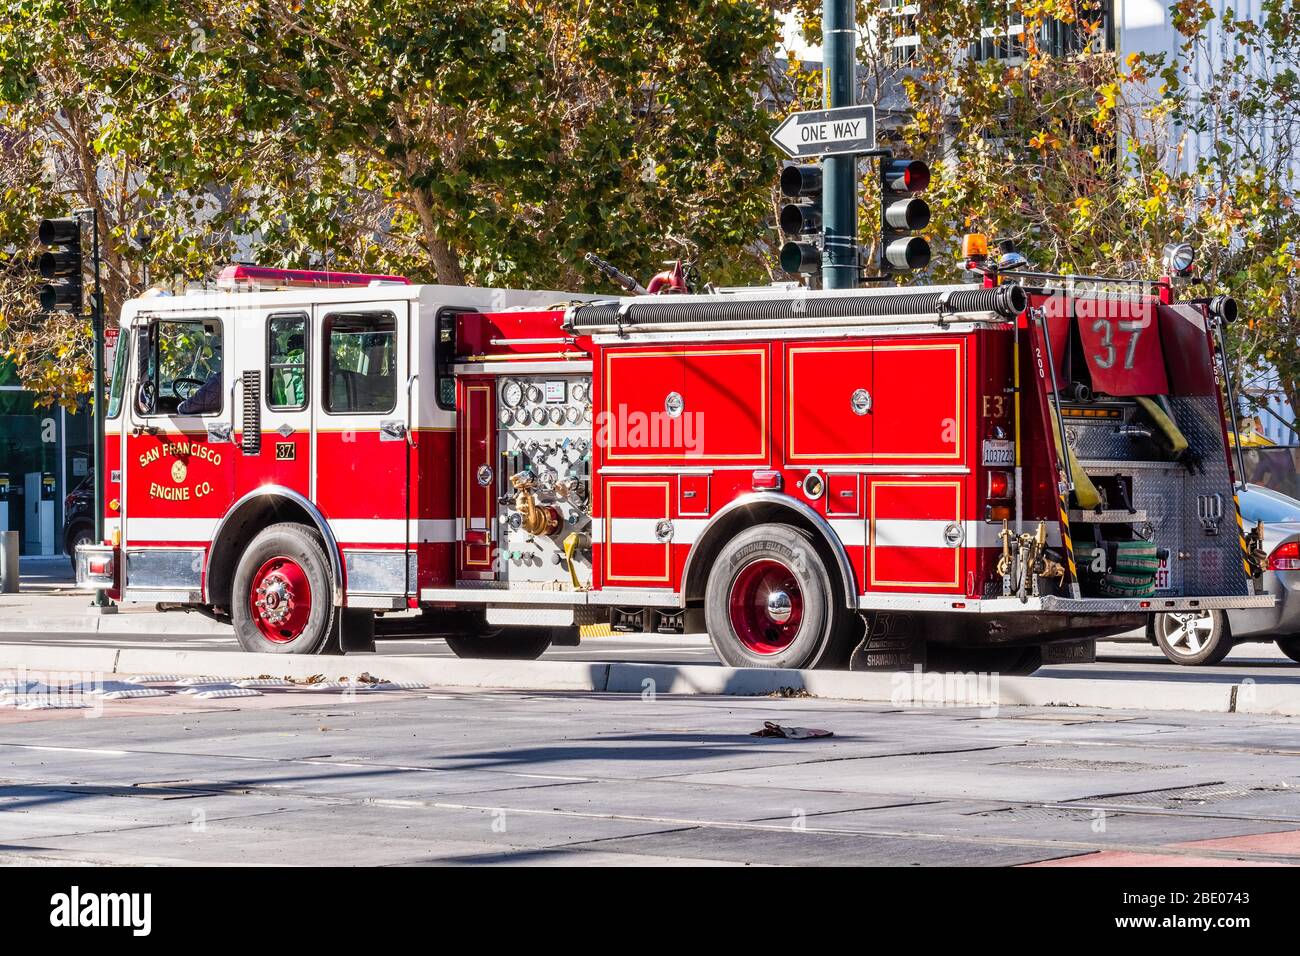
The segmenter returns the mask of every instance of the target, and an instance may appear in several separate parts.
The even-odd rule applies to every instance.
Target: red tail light
[[[995,499],[1003,499],[1011,497],[1012,493],[1013,477],[1011,473],[1003,471],[989,471],[988,476],[988,493],[987,497]]]
[[[779,471],[771,470],[753,471],[751,487],[755,490],[780,490],[782,487],[782,476]]]
[[[1291,541],[1279,545],[1270,555],[1268,561],[1268,569],[1272,571],[1293,571],[1300,570],[1300,542]]]

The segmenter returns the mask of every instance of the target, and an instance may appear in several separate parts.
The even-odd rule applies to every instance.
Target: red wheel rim
[[[802,593],[794,574],[785,564],[773,559],[758,559],[744,566],[733,579],[729,599],[729,616],[734,633],[751,652],[761,655],[776,654],[790,646],[798,634],[801,626],[803,605]]]
[[[266,561],[253,576],[249,600],[252,617],[263,636],[274,643],[288,643],[298,638],[306,628],[311,613],[311,590],[307,575],[299,564],[287,557],[277,556]]]

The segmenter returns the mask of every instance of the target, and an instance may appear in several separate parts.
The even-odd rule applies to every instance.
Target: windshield
[[[1300,522],[1300,502],[1282,495],[1252,488],[1248,488],[1239,494],[1239,502],[1243,520],[1248,523],[1262,521],[1266,523],[1289,522]]]
[[[138,349],[140,373],[136,399],[140,412],[147,415],[187,415],[214,414],[221,411],[223,394],[222,371],[223,349],[221,327],[215,319],[165,319],[154,323],[141,335]]]
[[[120,410],[124,391],[128,357],[130,352],[131,333],[129,329],[124,329],[120,332],[115,349],[109,396],[106,411],[107,418],[116,418]]]

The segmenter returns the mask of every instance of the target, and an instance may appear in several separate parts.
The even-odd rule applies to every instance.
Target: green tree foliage
[[[762,4],[714,0],[689,4],[475,0],[450,4],[428,0],[331,0],[233,5],[212,0],[142,3],[141,20],[174,35],[183,20],[199,39],[173,48],[168,71],[192,89],[191,115],[231,114],[249,144],[274,139],[301,156],[321,157],[308,183],[267,182],[260,207],[263,244],[292,259],[319,241],[319,219],[334,220],[330,255],[431,281],[573,288],[596,281],[580,261],[591,250],[642,273],[676,255],[696,259],[706,271],[733,268],[761,210],[754,186],[769,183],[776,165],[765,141],[769,120],[760,98],[777,33],[770,10]]]
[[[644,0],[461,0],[324,0],[231,4],[205,0],[0,0],[0,148],[25,160],[5,163],[0,243],[11,269],[0,291],[0,348],[19,358],[28,385],[65,398],[86,390],[84,323],[33,317],[32,277],[26,273],[36,218],[80,206],[100,208],[106,222],[110,317],[125,298],[153,283],[204,279],[229,259],[402,273],[420,281],[576,289],[602,287],[581,257],[591,250],[644,277],[669,258],[690,258],[713,281],[740,282],[765,276],[754,246],[776,170],[764,90],[770,85],[777,28],[770,4],[732,0],[666,4]]]
[[[167,50],[134,28],[137,10],[110,2],[67,3],[60,0],[0,0],[0,356],[14,363],[21,381],[48,401],[58,400],[70,408],[91,389],[89,324],[81,317],[39,314],[36,297],[39,278],[30,266],[40,251],[35,239],[38,220],[93,208],[102,224],[103,284],[110,322],[127,298],[142,291],[149,281],[204,277],[237,252],[237,236],[247,218],[251,188],[277,156],[256,156],[224,177],[217,161],[206,161],[202,169],[176,162],[202,143],[222,143],[224,130],[209,116],[206,128],[187,118],[188,91],[167,73]],[[91,244],[88,230],[82,247],[89,264]]]

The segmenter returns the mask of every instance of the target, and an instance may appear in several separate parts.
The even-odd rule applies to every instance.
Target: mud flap
[[[1043,665],[1056,664],[1087,664],[1096,662],[1096,639],[1085,639],[1084,640],[1063,642],[1047,644],[1041,647]]]
[[[863,613],[865,622],[864,637],[850,655],[849,671],[886,670],[910,670],[915,666],[924,667],[926,662],[926,644],[917,634],[916,620],[912,615],[905,613],[878,611]]]
[[[365,609],[339,608],[334,620],[332,640],[326,643],[338,647],[342,653],[363,652],[375,652],[375,616],[373,611]]]

